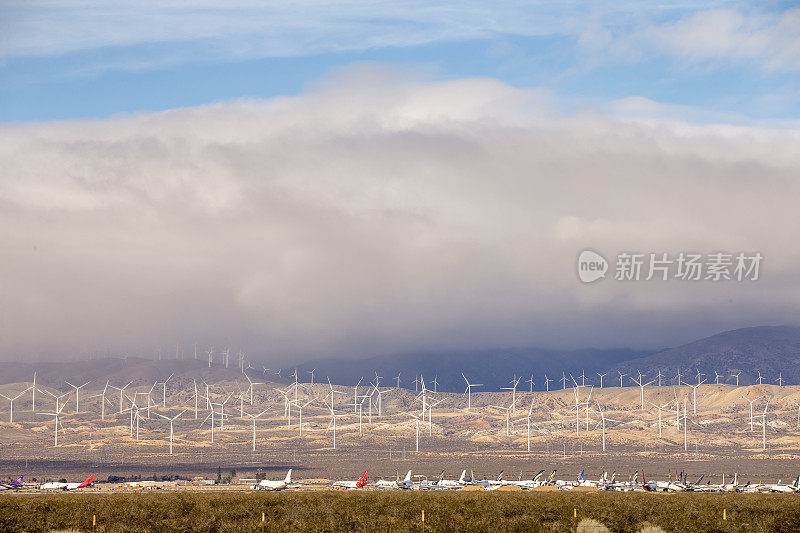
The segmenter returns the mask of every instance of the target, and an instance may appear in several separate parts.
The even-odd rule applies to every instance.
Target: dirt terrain
[[[0,477],[22,475],[44,479],[81,476],[92,471],[101,480],[108,476],[215,475],[236,470],[240,477],[252,477],[260,471],[272,476],[291,466],[300,478],[354,479],[367,469],[371,480],[411,469],[418,474],[434,478],[443,468],[449,477],[458,477],[462,469],[472,470],[477,477],[496,477],[502,469],[506,478],[530,477],[541,469],[559,469],[559,477],[572,478],[585,467],[588,477],[596,477],[606,469],[624,477],[643,468],[647,476],[666,477],[669,472],[684,471],[717,479],[738,472],[743,479],[791,481],[800,471],[800,430],[797,426],[797,408],[791,400],[800,401],[800,387],[708,385],[697,387],[696,415],[691,387],[645,387],[645,409],[641,410],[641,390],[637,387],[579,388],[579,427],[576,433],[575,389],[516,394],[516,409],[509,412],[494,406],[509,407],[513,392],[473,392],[469,410],[464,394],[426,393],[426,404],[434,403],[432,421],[420,419],[419,452],[416,452],[416,418],[423,407],[416,391],[383,387],[380,408],[375,394],[361,405],[361,417],[353,405],[354,387],[336,386],[336,447],[334,451],[330,410],[323,402],[330,391],[328,384],[298,384],[297,405],[312,401],[302,411],[302,436],[299,435],[299,409],[292,403],[290,421],[285,415],[285,399],[277,389],[288,385],[276,383],[256,385],[251,406],[247,380],[231,378],[209,384],[209,395],[215,404],[229,398],[224,407],[215,406],[214,443],[203,383],[195,419],[194,382],[187,376],[177,376],[168,382],[165,409],[162,385],[153,388],[148,419],[146,394],[153,384],[134,384],[125,390],[121,414],[119,392],[108,388],[104,420],[101,416],[101,395],[105,382],[93,383],[81,390],[80,412],[75,412],[75,392],[64,397],[58,446],[54,446],[55,417],[41,414],[55,411],[52,396],[38,392],[36,411],[32,411],[30,391],[14,401],[14,420],[11,424],[8,400],[0,402]],[[27,382],[0,385],[0,393],[12,397],[29,386]],[[173,416],[185,411],[174,423],[173,455],[169,454],[169,422],[155,413]],[[138,439],[129,407],[135,393],[139,404]],[[269,407],[269,411],[256,420],[256,449],[253,453],[253,421],[245,413],[257,414]],[[765,451],[763,445],[762,413],[768,397]],[[600,408],[606,418],[606,452],[602,451],[602,422]],[[756,399],[751,431],[749,405],[741,396]],[[658,410],[647,402],[660,405],[674,403],[662,411],[660,440]],[[69,388],[43,387],[58,395]],[[363,386],[359,388],[359,400],[371,390]],[[674,399],[680,406],[678,430]],[[528,415],[531,422],[528,452]],[[293,387],[287,394],[295,402]]]

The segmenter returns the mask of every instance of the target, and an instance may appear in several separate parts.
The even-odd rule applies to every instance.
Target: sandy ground
[[[353,408],[353,388],[337,387],[337,449],[333,451],[329,409],[323,404],[329,385],[299,386],[298,404],[313,400],[303,411],[303,436],[299,435],[298,410],[293,406],[290,421],[285,416],[283,397],[271,386],[258,385],[252,403],[232,397],[225,406],[224,429],[216,420],[212,445],[210,424],[204,398],[199,403],[198,419],[194,420],[194,402],[184,381],[168,390],[165,410],[161,393],[152,395],[159,405],[140,410],[139,439],[131,435],[129,412],[119,413],[119,393],[109,392],[105,420],[101,420],[99,389],[82,390],[81,413],[75,413],[74,394],[63,412],[58,447],[53,447],[54,419],[37,413],[54,411],[54,399],[39,394],[36,413],[31,411],[29,394],[14,402],[14,423],[9,423],[8,401],[0,402],[0,477],[23,475],[39,479],[80,478],[90,472],[105,480],[108,476],[201,475],[212,477],[235,470],[240,477],[254,477],[259,470],[274,478],[291,466],[297,478],[355,479],[366,469],[372,481],[412,469],[415,474],[436,478],[443,468],[449,478],[458,477],[462,469],[472,470],[477,477],[496,477],[502,469],[505,478],[530,477],[541,469],[558,469],[561,478],[572,478],[584,467],[591,478],[616,469],[620,478],[643,468],[647,477],[666,477],[669,472],[683,471],[716,479],[738,472],[742,481],[791,481],[800,471],[800,430],[797,426],[797,408],[790,400],[800,401],[800,387],[703,385],[697,389],[697,414],[691,387],[646,387],[644,400],[660,405],[678,399],[681,421],[678,431],[674,404],[662,410],[662,439],[658,439],[658,410],[647,402],[641,410],[641,390],[637,387],[594,389],[579,389],[579,434],[576,430],[575,390],[517,394],[516,411],[509,414],[510,435],[506,435],[506,411],[490,406],[510,406],[513,393],[473,393],[471,409],[466,409],[466,397],[458,394],[428,394],[426,401],[441,401],[433,410],[433,422],[420,422],[420,451],[416,453],[416,420],[404,412],[421,413],[413,391],[384,388],[379,416],[376,396],[370,423],[368,399],[362,406],[361,423]],[[762,418],[756,417],[751,432],[748,402],[741,397],[755,398],[754,415],[761,415],[769,397],[766,431],[767,451],[762,450]],[[216,402],[242,389],[242,384],[227,382],[211,386],[212,400]],[[173,416],[187,409],[174,426],[173,456],[169,455],[169,422],[155,416],[156,412]],[[240,407],[253,415],[270,408],[256,423],[256,452],[252,452],[253,420],[240,414]],[[129,396],[139,391],[139,403],[146,406],[147,385],[126,389]],[[602,451],[601,407],[606,418],[606,452]],[[24,389],[25,383],[0,386],[2,394]],[[527,452],[527,416],[531,421],[531,451]],[[685,427],[683,407],[689,422]]]

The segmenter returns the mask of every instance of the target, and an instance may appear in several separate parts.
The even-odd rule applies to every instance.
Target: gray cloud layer
[[[800,131],[620,118],[596,114],[554,115],[543,95],[482,78],[430,83],[377,67],[348,70],[299,97],[237,102],[102,120],[10,125],[0,129],[0,242],[1,266],[0,357],[72,355],[94,351],[145,353],[189,343],[242,346],[252,354],[278,358],[514,345],[601,346],[673,344],[723,328],[798,320],[800,256],[797,246],[800,149]],[[766,257],[761,281],[753,283],[623,283],[606,280],[587,287],[576,281],[575,257],[586,246],[602,252],[759,251]]]

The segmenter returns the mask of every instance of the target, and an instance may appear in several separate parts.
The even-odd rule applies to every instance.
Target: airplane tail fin
[[[496,481],[502,481],[502,478],[503,470],[501,470],[497,477]]]
[[[292,469],[289,469],[284,481],[287,485],[288,484],[292,482],[291,479]]]
[[[459,483],[463,483],[465,479],[466,472],[465,468],[462,472],[461,476],[459,479]]]
[[[438,481],[441,482],[444,478],[444,474],[445,470],[443,469],[440,474]]]
[[[409,470],[406,475],[404,479],[404,481],[411,481],[412,471],[413,470]]]
[[[82,483],[76,488],[82,488],[88,486],[92,484],[95,476],[92,474]]]
[[[545,471],[543,468],[542,471],[541,469],[531,481],[538,482],[541,477]]]
[[[356,484],[357,487],[362,487],[366,485],[367,477],[367,471],[364,471],[362,475]]]
[[[613,470],[610,481],[611,483],[615,483],[616,479],[616,472],[614,471]]]
[[[733,484],[735,488],[738,484],[738,473],[735,473],[733,483]]]

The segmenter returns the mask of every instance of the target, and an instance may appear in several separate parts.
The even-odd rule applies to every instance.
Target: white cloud
[[[177,342],[243,345],[253,353],[272,355],[393,352],[411,349],[513,345],[664,345],[726,327],[798,320],[800,256],[793,245],[800,220],[795,204],[800,192],[800,131],[615,118],[594,113],[571,117],[550,113],[545,96],[481,78],[434,82],[364,67],[343,73],[299,97],[243,101],[102,120],[10,125],[0,128],[0,246],[3,250],[0,329],[4,357],[111,349],[143,351]],[[607,280],[591,287],[579,285],[574,270],[575,257],[586,246],[610,255],[620,251],[761,251],[766,257],[762,280],[753,284],[622,284]]]
[[[579,44],[599,55],[608,54],[634,61],[643,61],[666,56],[684,65],[701,65],[714,67],[733,64],[753,64],[765,71],[792,71],[800,69],[800,8],[774,12],[766,12],[753,9],[728,8],[701,10],[685,14],[676,20],[658,23],[650,22],[638,27],[614,29],[591,27],[583,30]]]

